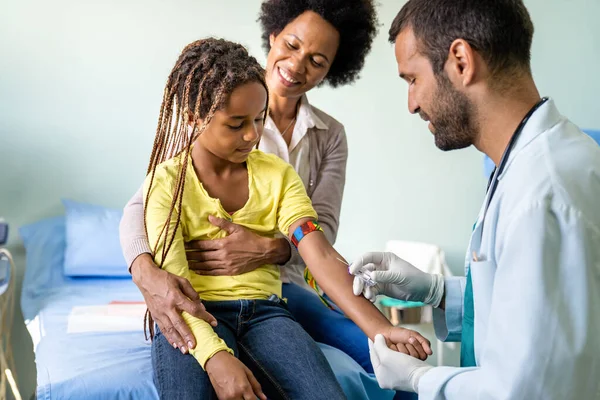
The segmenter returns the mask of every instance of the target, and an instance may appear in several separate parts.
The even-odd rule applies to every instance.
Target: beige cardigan
[[[309,128],[306,134],[310,142],[309,147],[310,176],[307,189],[308,194],[319,217],[319,221],[328,240],[334,245],[336,239],[339,223],[341,205],[345,183],[346,168],[348,153],[346,134],[343,125],[327,114],[311,105],[311,110],[328,128],[324,130],[315,127]],[[141,187],[124,207],[124,212],[120,225],[120,237],[123,253],[128,266],[142,253],[152,253],[145,233],[143,218],[143,195]],[[308,288],[303,279],[304,263],[294,247],[291,245],[292,255],[289,261],[282,267],[282,282],[292,282]]]

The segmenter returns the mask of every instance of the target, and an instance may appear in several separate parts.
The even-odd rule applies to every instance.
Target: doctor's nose
[[[413,95],[409,92],[408,99],[408,107],[409,111],[411,114],[415,114],[419,112],[420,110],[420,106],[419,106],[417,101],[415,100]]]

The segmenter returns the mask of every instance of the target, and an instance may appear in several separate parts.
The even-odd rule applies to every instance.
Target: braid
[[[175,234],[180,224],[185,178],[192,146],[197,137],[205,130],[216,112],[225,106],[231,94],[237,87],[253,81],[262,84],[268,93],[263,70],[254,57],[250,56],[244,46],[221,39],[209,38],[190,43],[183,50],[169,76],[164,90],[153,147],[147,171],[150,179],[143,210],[147,209],[156,170],[159,165],[179,154],[178,169],[169,213],[153,248],[154,257],[162,240],[161,269],[175,238]],[[147,310],[144,319],[144,332],[147,340],[146,328],[148,328],[151,340],[154,336],[154,325],[151,313]],[[144,211],[144,225],[147,234],[146,210]],[[176,220],[173,228],[171,224],[174,212]],[[189,128],[189,117],[193,117],[192,124]]]

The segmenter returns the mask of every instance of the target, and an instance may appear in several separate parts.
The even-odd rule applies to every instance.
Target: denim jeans
[[[319,298],[308,290],[293,283],[285,283],[282,287],[282,296],[287,299],[287,306],[294,317],[315,341],[327,344],[341,350],[352,358],[369,373],[373,373],[373,368],[370,359],[367,337],[357,325],[343,314],[340,309],[332,310],[325,306]]]
[[[368,344],[368,339],[364,332],[337,307],[333,310],[325,306],[319,298],[308,290],[292,283],[283,283],[282,294],[287,300],[288,307],[293,316],[315,341],[327,344],[340,350],[347,354],[369,373],[373,373],[373,367],[371,363]],[[402,400],[417,399],[417,394],[398,391],[394,400]],[[335,304],[329,299],[330,303]]]
[[[314,341],[293,318],[283,301],[276,299],[268,300],[203,301],[205,308],[218,320],[218,326],[213,329],[227,344],[241,361],[251,370],[269,399],[325,399],[332,400],[345,398],[343,391],[323,354]],[[178,350],[173,348],[158,330],[152,344],[152,359],[155,383],[161,399],[217,399],[207,374],[194,357],[188,354],[184,355]]]

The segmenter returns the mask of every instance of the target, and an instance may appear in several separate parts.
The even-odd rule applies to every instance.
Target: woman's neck
[[[296,116],[298,108],[301,98],[289,98],[278,96],[271,93],[269,101],[269,115],[280,131],[286,127]]]

